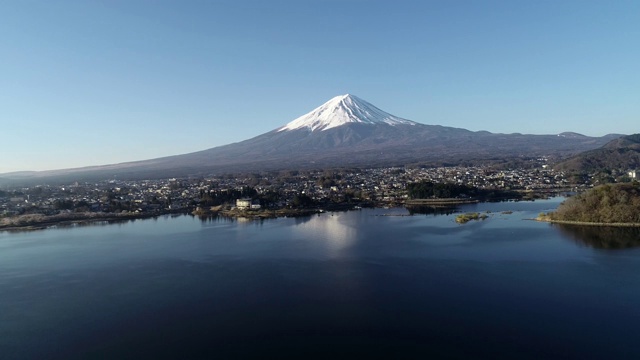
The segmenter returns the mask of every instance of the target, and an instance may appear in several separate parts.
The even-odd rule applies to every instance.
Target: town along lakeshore
[[[569,184],[562,174],[549,169],[500,170],[487,166],[477,167],[393,168],[321,170],[296,171],[292,170],[260,174],[241,174],[181,179],[135,180],[108,180],[92,183],[77,182],[60,185],[36,185],[0,189],[0,229],[39,228],[57,224],[153,217],[177,213],[194,213],[208,215],[231,209],[239,199],[249,198],[264,210],[277,210],[261,214],[247,213],[251,218],[256,215],[266,217],[281,216],[295,216],[316,210],[329,211],[372,207],[389,207],[402,206],[408,201],[437,198],[456,198],[455,202],[464,202],[471,197],[481,201],[493,200],[540,198],[566,190]],[[455,183],[457,187],[441,186],[420,186],[428,183],[435,184]],[[540,167],[544,165],[544,160],[538,160],[531,166]],[[478,195],[474,189],[492,189]],[[236,216],[232,211],[228,216]]]

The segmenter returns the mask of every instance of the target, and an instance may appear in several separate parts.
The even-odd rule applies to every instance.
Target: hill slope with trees
[[[640,184],[636,182],[629,184],[608,184],[596,187],[582,194],[569,198],[560,205],[556,211],[542,217],[542,220],[610,224],[640,224]]]
[[[554,169],[576,174],[579,173],[596,173],[600,172],[609,174],[630,169],[640,169],[640,134],[627,135],[611,141],[599,149],[592,150],[581,153],[555,165]]]
[[[420,181],[422,182],[412,183],[407,185],[407,192],[410,199],[433,199],[456,198],[472,198],[480,200],[515,199],[523,198],[519,192],[494,189],[481,189],[470,185],[446,183],[436,183],[428,181]]]

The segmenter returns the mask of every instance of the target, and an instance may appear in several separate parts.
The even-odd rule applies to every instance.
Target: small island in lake
[[[584,225],[619,226],[640,226],[640,184],[636,182],[621,184],[608,184],[596,187],[586,192],[570,198],[563,202],[554,213],[540,214],[537,220],[551,222]]]
[[[489,215],[482,214],[476,213],[478,212],[475,212],[471,213],[467,213],[456,216],[456,217],[455,221],[460,224],[463,224],[468,222],[472,220],[484,220],[489,217],[487,216]]]

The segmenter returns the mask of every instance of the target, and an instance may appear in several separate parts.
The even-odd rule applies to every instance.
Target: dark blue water
[[[453,215],[381,216],[409,214],[405,209],[378,209],[319,215],[307,218],[252,221],[206,220],[186,216],[19,233],[0,233],[0,359],[180,358],[351,357],[355,356],[409,358],[640,358],[640,345],[637,325],[640,321],[640,252],[638,234],[631,231],[597,233],[524,220],[556,207],[559,200],[546,201],[469,205],[462,211],[491,211],[487,220],[456,225]]]

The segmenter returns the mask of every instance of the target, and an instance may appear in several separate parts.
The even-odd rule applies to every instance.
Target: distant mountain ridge
[[[585,138],[588,137],[584,135],[579,133],[573,132],[565,132],[558,134],[559,137],[570,138]]]
[[[555,165],[554,168],[574,173],[586,173],[616,170],[640,169],[640,134],[633,134],[615,139],[609,142],[600,148],[587,151],[576,155],[562,162]]]
[[[181,177],[205,174],[305,168],[399,166],[424,162],[454,165],[459,163],[486,159],[528,157],[551,155],[564,156],[600,147],[620,135],[609,135],[602,137],[590,137],[574,133],[564,133],[555,135],[496,134],[485,131],[473,131],[448,126],[423,124],[389,114],[356,96],[347,94],[335,97],[313,110],[274,130],[247,140],[192,153],[147,160],[100,166],[18,174],[4,174],[0,176],[10,180],[49,179],[72,179],[80,181],[91,179],[115,178],[124,179]]]

